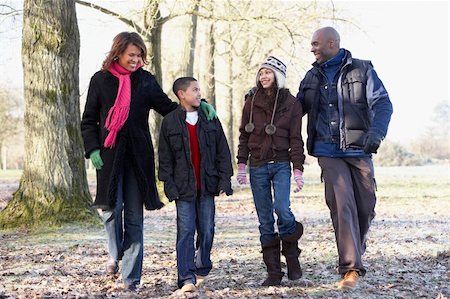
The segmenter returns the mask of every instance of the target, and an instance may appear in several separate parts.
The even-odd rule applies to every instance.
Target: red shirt
[[[200,191],[200,162],[201,158],[197,132],[196,130],[197,128],[197,123],[196,125],[192,125],[186,122],[186,123],[188,130],[189,136],[189,140],[191,152],[191,158],[192,164],[194,168],[194,175],[195,173],[197,191]]]

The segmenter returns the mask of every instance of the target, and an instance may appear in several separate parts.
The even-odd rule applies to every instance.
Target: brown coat
[[[288,161],[292,162],[294,169],[299,169],[303,171],[303,165],[305,158],[303,150],[303,141],[301,135],[301,121],[303,114],[302,107],[299,101],[286,89],[281,89],[279,93],[279,98],[274,118],[274,124],[276,128],[275,134],[269,136],[265,131],[265,126],[271,123],[272,112],[275,100],[275,95],[270,97],[260,88],[256,93],[253,106],[253,116],[252,121],[255,126],[254,131],[248,134],[245,130],[245,125],[249,123],[252,100],[253,95],[246,96],[246,100],[244,105],[241,124],[237,159],[239,163],[246,163],[250,157],[250,166],[257,166],[272,161]]]

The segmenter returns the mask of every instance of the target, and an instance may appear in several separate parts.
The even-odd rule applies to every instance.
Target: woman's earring
[[[114,61],[118,60],[118,56],[115,56],[113,59]]]

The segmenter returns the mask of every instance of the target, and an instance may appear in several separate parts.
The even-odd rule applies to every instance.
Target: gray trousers
[[[371,222],[375,215],[374,209],[376,204],[374,170],[372,159],[368,157],[358,158],[354,157],[342,158],[337,158],[319,157],[318,161],[322,171],[322,175],[325,185],[325,196],[327,205],[330,209],[330,213],[335,233],[336,240],[339,258],[338,273],[343,274],[350,270],[356,270],[363,276],[366,271],[363,266],[361,258],[365,251],[366,247],[366,238]]]

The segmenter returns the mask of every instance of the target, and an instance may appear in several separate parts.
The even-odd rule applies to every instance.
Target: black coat
[[[110,108],[114,105],[118,89],[119,80],[109,72],[98,71],[91,79],[86,104],[81,123],[81,129],[84,142],[86,159],[95,149],[100,149],[100,154],[104,164],[101,170],[97,170],[97,193],[93,207],[101,209],[112,209],[115,205],[119,175],[123,168],[124,161],[131,163],[136,175],[140,192],[145,208],[149,210],[160,208],[164,205],[160,202],[156,186],[154,152],[148,124],[149,112],[152,108],[163,116],[176,108],[177,104],[171,101],[162,90],[153,75],[140,68],[131,74],[131,101],[128,119],[118,134],[114,148],[105,148],[103,145],[108,133],[105,127],[105,122]]]
[[[187,126],[185,121],[186,117],[186,113],[180,106],[176,110],[167,115],[162,122],[159,143],[159,171],[158,175],[159,179],[164,182],[164,187],[165,193],[170,201],[177,199],[186,200],[195,200],[197,195],[195,175],[191,160],[191,156],[189,138]],[[223,191],[228,195],[232,194],[231,182],[230,179],[233,174],[230,150],[220,122],[217,118],[208,122],[205,115],[200,108],[198,112],[199,116],[197,130],[201,158],[200,167],[200,176],[201,194],[213,196],[219,195],[219,191]]]

